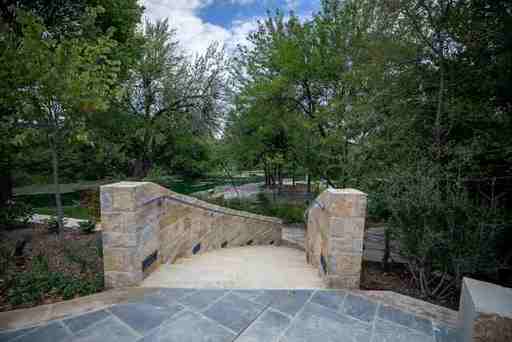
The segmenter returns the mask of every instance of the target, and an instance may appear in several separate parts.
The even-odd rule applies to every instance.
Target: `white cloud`
[[[160,19],[168,18],[170,26],[177,30],[177,38],[184,49],[190,54],[203,53],[210,44],[216,41],[226,45],[228,50],[233,49],[240,43],[244,43],[249,32],[257,27],[256,19],[249,21],[235,21],[229,29],[203,21],[197,14],[198,10],[212,3],[215,0],[143,0],[143,5],[146,7],[145,16],[153,21]],[[247,4],[257,0],[230,0],[234,3]]]
[[[286,0],[286,5],[288,10],[290,10],[297,11],[299,7],[299,0]]]

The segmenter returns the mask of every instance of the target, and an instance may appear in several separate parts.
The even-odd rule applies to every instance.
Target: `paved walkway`
[[[188,258],[183,258],[172,264],[162,265],[143,282],[142,286],[149,287],[207,288],[280,289],[313,289],[325,287],[316,268],[306,263],[305,253],[295,248],[270,246],[247,246],[242,247],[216,250]]]
[[[328,290],[225,290],[213,289],[203,290],[166,288],[127,303],[114,305],[78,316],[71,316],[49,322],[41,326],[14,331],[0,332],[0,341],[11,342],[148,342],[152,341],[169,342],[252,342],[259,341],[300,342],[327,341],[368,342],[450,342],[458,340],[453,330],[424,318],[419,317],[357,293]]]
[[[384,237],[385,227],[371,227],[365,232],[363,258],[367,261],[376,262],[382,262],[385,248],[385,239]],[[283,228],[283,243],[286,245],[295,247],[304,250],[305,238],[305,229],[303,225],[290,225],[289,227]],[[399,255],[399,247],[397,241],[392,241],[391,245],[390,262],[397,263],[405,263],[405,259]]]

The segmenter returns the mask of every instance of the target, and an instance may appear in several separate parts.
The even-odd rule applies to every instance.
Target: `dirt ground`
[[[101,254],[101,233],[83,234],[78,230],[68,230],[62,233],[60,237],[49,233],[45,225],[35,225],[25,228],[0,232],[0,312],[20,308],[25,308],[35,305],[25,304],[14,307],[7,302],[6,293],[12,285],[13,279],[17,274],[30,272],[33,259],[39,256],[47,257],[48,262],[48,268],[50,272],[59,272],[83,280],[92,280],[103,274],[103,264]],[[42,303],[36,305],[58,302],[64,299],[58,295],[50,293],[45,296]],[[14,256],[16,242],[24,239],[28,241],[21,256]]]
[[[442,301],[438,301],[428,298],[424,298],[420,295],[419,291],[415,289],[411,275],[403,265],[399,264],[394,264],[391,268],[389,272],[384,272],[380,263],[364,261],[361,282],[361,290],[387,290],[392,291],[432,303],[436,305],[443,306],[454,310],[458,310],[459,302],[459,294],[455,293],[451,296]]]

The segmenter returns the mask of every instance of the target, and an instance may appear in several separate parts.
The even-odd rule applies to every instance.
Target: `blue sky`
[[[177,31],[177,37],[183,47],[189,54],[202,53],[211,42],[218,41],[225,44],[228,49],[232,49],[238,44],[243,43],[248,33],[256,27],[257,20],[265,17],[268,10],[273,11],[279,9],[287,13],[292,10],[298,15],[305,18],[310,17],[314,11],[318,11],[320,0],[142,0],[146,10],[145,16],[152,20],[168,18],[170,23]]]

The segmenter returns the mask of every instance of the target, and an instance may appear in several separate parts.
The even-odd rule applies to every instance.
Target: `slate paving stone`
[[[254,301],[260,304],[265,305],[269,305],[273,308],[283,313],[293,316],[300,310],[311,296],[313,292],[312,290],[267,290],[261,295],[254,299]]]
[[[327,310],[323,307],[314,303],[308,303],[300,314],[296,318],[281,340],[281,342],[315,342],[319,341],[326,342],[338,342],[342,341],[359,342],[370,342],[372,329],[371,325],[360,322],[350,317]]]
[[[176,305],[169,307],[157,307],[153,305],[140,303],[132,303],[128,304],[115,305],[109,310],[120,319],[134,329],[140,333],[143,334],[154,328],[175,314],[184,309],[184,307],[180,305]]]
[[[415,330],[402,326],[397,325],[388,321],[377,319],[375,322],[375,328],[373,337],[372,342],[434,342],[434,337],[431,335],[425,334],[419,331]]]
[[[462,342],[462,337],[461,333],[457,329],[451,328],[444,326],[435,326],[433,330],[434,330],[434,335],[436,342]]]
[[[366,298],[349,294],[346,298],[343,305],[343,309],[344,313],[350,316],[369,323],[372,322],[375,317],[376,312],[377,308],[377,304],[366,299]]]
[[[143,299],[138,301],[138,302],[148,304],[159,307],[161,307],[166,308],[164,307],[170,308],[179,305],[177,300],[175,297],[163,295],[159,293],[148,295],[147,295],[143,297]]]
[[[251,323],[252,323],[263,310],[265,306],[254,303],[230,293],[212,306],[203,313],[206,317],[210,318],[234,331],[234,332],[239,333],[246,328]]]
[[[324,306],[335,311],[341,310],[347,292],[341,290],[337,291],[320,291],[315,292],[311,300],[311,302]]]
[[[14,339],[19,337],[32,331],[37,328],[32,327],[32,328],[21,329],[10,331],[0,332],[0,342],[8,342],[13,340]]]
[[[380,305],[378,312],[378,317],[387,320],[422,332],[428,335],[433,335],[433,328],[432,323],[430,320],[418,317],[411,314],[390,306],[384,305]]]
[[[227,293],[227,291],[223,290],[199,290],[191,295],[186,297],[179,300],[179,302],[196,310],[200,311],[205,309],[214,302]]]
[[[193,289],[181,288],[164,288],[160,290],[158,294],[171,300],[178,300],[187,296],[188,296],[197,291],[197,290]]]
[[[396,308],[372,302],[361,295],[356,295],[339,290],[236,290],[232,291],[224,290],[164,289],[156,293],[140,298],[135,302],[113,306],[109,309],[100,310],[49,323],[44,326],[11,331],[0,332],[0,342],[155,342],[247,342],[270,341],[293,342],[325,341],[376,342],[462,342],[457,330],[441,325],[434,324],[428,319],[420,318]]]
[[[174,318],[146,336],[138,342],[230,342],[234,340],[236,335],[220,325],[196,313],[187,311],[179,314]]]
[[[264,290],[233,290],[232,293],[238,296],[251,301],[255,301],[256,299],[264,294]]]
[[[110,317],[86,329],[84,329],[75,334],[75,338],[72,342],[134,342],[141,337],[134,331],[125,325],[121,323],[114,317]]]
[[[274,341],[283,333],[290,323],[290,319],[286,316],[271,309],[267,309],[264,313],[245,330],[236,340],[236,342],[247,342],[270,341]]]
[[[54,322],[42,327],[34,330],[24,335],[19,338],[15,339],[16,342],[55,342],[68,341],[71,337],[66,328],[59,322]]]
[[[93,324],[98,322],[106,318],[111,314],[104,310],[100,310],[77,316],[64,320],[64,324],[73,332],[76,332],[86,328]]]

